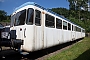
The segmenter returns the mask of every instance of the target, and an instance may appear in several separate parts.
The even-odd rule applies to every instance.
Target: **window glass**
[[[23,11],[18,12],[15,17],[14,24],[15,25],[24,25],[25,23],[26,14],[26,10],[21,10]]]
[[[11,27],[12,27],[14,23],[15,15],[12,15],[11,18]]]
[[[74,31],[76,31],[77,30],[75,25],[74,27]]]
[[[33,24],[33,20],[34,14],[34,10],[30,8],[29,10],[28,8],[27,15],[27,19],[26,24],[31,25]]]
[[[20,25],[24,25],[25,24],[26,14],[26,10],[23,10],[17,13],[11,17],[11,27],[14,23],[15,26]]]
[[[4,27],[4,25],[0,24],[0,27]]]
[[[78,27],[76,27],[76,31],[78,31]]]
[[[74,31],[74,26],[72,24],[72,31]]]
[[[50,15],[46,14],[45,26],[48,27],[54,28],[55,26],[55,24],[54,17]]]
[[[71,30],[71,25],[72,24],[68,23],[68,30]]]
[[[81,28],[77,27],[76,26],[76,31],[81,32]]]
[[[63,21],[63,29],[67,30],[67,22]]]
[[[81,28],[79,28],[79,32],[81,32]]]
[[[40,26],[41,24],[41,12],[37,10],[35,10],[35,25]]]
[[[82,30],[83,33],[85,33],[85,30]]]
[[[61,20],[57,18],[56,19],[56,28],[61,29],[62,29],[62,20]]]

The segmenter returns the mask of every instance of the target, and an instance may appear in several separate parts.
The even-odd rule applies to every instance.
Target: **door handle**
[[[26,32],[26,27],[24,30],[24,36],[26,39],[25,30]]]

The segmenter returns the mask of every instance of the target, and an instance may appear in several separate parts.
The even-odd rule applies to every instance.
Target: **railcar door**
[[[76,29],[74,25],[72,25],[72,40],[75,40],[76,33],[75,30]]]
[[[41,11],[36,9],[35,12],[35,27],[34,25],[35,33],[35,50],[39,50],[44,48],[43,43],[44,45],[43,36],[43,30],[42,32],[43,28],[42,23],[43,15]]]

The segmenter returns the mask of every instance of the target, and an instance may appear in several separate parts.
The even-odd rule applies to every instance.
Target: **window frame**
[[[62,20],[58,18],[56,18],[56,28],[58,29],[62,29]],[[59,22],[60,21],[61,21],[60,25]],[[57,21],[58,19],[59,21]],[[58,25],[58,26],[57,27],[57,25]],[[60,27],[59,28],[59,26],[60,26]]]
[[[55,17],[49,14],[45,14],[45,26],[51,28],[55,28]],[[49,25],[49,23],[50,23],[50,24]],[[52,23],[52,24],[51,25],[51,23]]]
[[[27,10],[26,9],[24,9],[16,13],[16,14],[14,14],[15,15],[13,23],[14,26],[24,25],[26,23],[26,19],[27,19]],[[24,20],[19,20],[21,15],[20,13],[22,12],[25,11],[25,17]],[[21,21],[24,21],[23,24],[21,23]],[[17,16],[18,16],[18,19],[17,19]],[[20,14],[20,15],[19,14]],[[19,16],[18,15],[19,15]]]
[[[65,21],[63,21],[63,29],[66,30],[67,30],[67,22]],[[66,23],[66,27],[65,25]]]
[[[76,26],[72,25],[72,31],[74,31],[74,27]]]
[[[41,11],[36,9],[35,12],[35,22],[34,22],[36,26],[41,26]],[[40,14],[39,18],[37,17],[36,16],[36,11],[40,12]],[[39,24],[37,23],[36,25],[36,18],[39,22]]]
[[[85,31],[86,30],[82,29],[82,32],[85,33]]]
[[[72,31],[71,30],[71,23],[68,23],[68,30]],[[70,26],[69,27],[69,25],[70,25]]]
[[[34,9],[32,8],[28,8],[27,10],[27,17],[26,24],[28,25],[33,25],[34,23]],[[33,10],[33,19],[32,24],[31,24],[29,19],[28,20],[28,16],[30,13],[28,10],[31,9]],[[29,24],[29,23],[30,23],[30,24]]]

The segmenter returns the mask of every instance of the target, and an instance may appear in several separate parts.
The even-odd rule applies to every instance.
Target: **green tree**
[[[7,17],[7,13],[5,11],[1,10],[0,11],[0,21],[5,20],[7,19],[6,15]]]
[[[69,10],[65,8],[52,8],[51,10],[57,13],[62,16],[67,17],[69,16]]]
[[[75,0],[67,0],[69,3],[69,9],[71,10],[75,10]]]
[[[10,22],[10,16],[8,15],[6,14],[8,13],[2,10],[0,10],[0,22]]]
[[[88,3],[87,5],[88,1],[89,0],[67,0],[69,3],[69,9],[72,10],[81,10],[82,7],[85,11],[86,10],[88,9]]]

